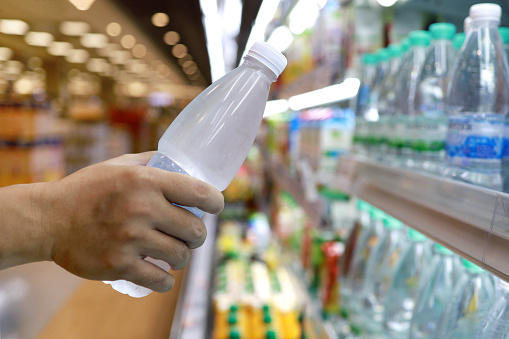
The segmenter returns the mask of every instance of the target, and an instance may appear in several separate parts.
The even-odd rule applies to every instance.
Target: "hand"
[[[166,261],[174,269],[182,269],[189,261],[191,249],[201,246],[206,238],[206,228],[201,220],[186,210],[172,204],[197,207],[206,212],[219,213],[224,207],[223,196],[217,189],[192,177],[145,166],[155,152],[133,155],[126,155],[85,168],[57,182],[32,185],[31,204],[37,212],[32,213],[34,220],[38,220],[42,229],[40,237],[44,243],[38,251],[44,256],[43,260],[51,259],[68,271],[84,278],[96,280],[114,280],[123,279],[159,292],[166,292],[174,286],[173,275],[142,259],[147,256]]]

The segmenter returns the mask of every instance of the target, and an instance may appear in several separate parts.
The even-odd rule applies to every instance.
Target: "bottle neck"
[[[251,69],[259,72],[264,75],[265,79],[266,77],[269,82],[275,82],[277,79],[278,75],[277,75],[268,67],[265,64],[249,55],[245,55],[244,61],[242,65]]]
[[[476,21],[472,21],[472,23],[470,31],[471,32],[475,31],[476,29],[483,28],[497,29],[499,25],[499,23],[498,21],[490,20],[474,20]]]

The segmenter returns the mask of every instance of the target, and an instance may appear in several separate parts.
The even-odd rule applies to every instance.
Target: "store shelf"
[[[505,280],[509,280],[509,221],[509,195],[454,180],[389,166],[356,156],[345,156],[340,159],[337,172],[333,179],[329,181],[329,185],[358,197],[385,211],[391,215],[487,270]]]
[[[207,228],[207,238],[204,244],[193,251],[191,260],[187,271],[183,281],[175,314],[170,335],[170,339],[194,339],[207,338],[211,331],[209,319],[210,311],[210,300],[214,262],[215,243],[217,224],[217,215],[204,214],[203,221]]]

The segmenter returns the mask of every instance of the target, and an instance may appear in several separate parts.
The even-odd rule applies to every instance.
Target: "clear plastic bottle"
[[[397,264],[392,277],[390,287],[384,301],[384,322],[385,334],[389,337],[394,339],[399,338],[408,338],[408,334],[415,305],[420,287],[430,266],[433,255],[431,243],[424,235],[408,227],[408,237],[411,241],[406,246]]]
[[[463,272],[459,257],[455,255],[452,251],[438,244],[434,244],[434,255],[427,274],[424,278],[418,294],[412,317],[409,336],[410,339],[431,339],[436,330],[446,304],[452,294],[454,288],[460,277]]]
[[[472,20],[472,27],[469,33],[454,66],[450,79],[446,100],[446,105],[449,119],[447,141],[447,167],[443,175],[496,190],[502,189],[501,164],[504,122],[509,106],[509,88],[508,67],[503,56],[503,47],[500,35],[497,29],[500,20],[501,10],[500,6],[495,4],[478,4],[470,7],[470,16]]]
[[[414,155],[414,167],[420,169],[437,174],[442,174],[445,157],[445,143],[447,131],[447,118],[445,108],[445,97],[450,73],[455,60],[452,42],[456,29],[453,24],[445,23],[434,23],[429,28],[432,40],[421,69],[416,88],[415,105],[414,138],[412,144]]]
[[[496,295],[494,279],[491,275],[479,267],[465,259],[461,259],[465,269],[464,273],[457,283],[451,296],[446,305],[438,326],[437,330],[434,335],[434,339],[474,339],[484,323]]]
[[[476,339],[505,339],[509,338],[509,284],[503,280],[499,280],[499,290],[496,301],[491,308],[484,324]]]
[[[502,167],[503,189],[504,192],[509,192],[509,115],[506,115],[506,118],[504,122],[504,129],[502,157]],[[505,51],[506,61],[509,61],[509,27],[499,27],[499,32],[502,39],[504,51]]]
[[[464,33],[456,33],[453,38],[452,43],[452,47],[454,51],[454,59],[456,59],[460,50],[464,43],[466,38],[466,34]]]
[[[413,119],[415,115],[415,99],[417,88],[417,83],[426,55],[427,47],[429,46],[431,38],[428,31],[411,31],[409,35],[410,46],[410,50],[402,63],[398,78],[396,79],[395,90],[399,98],[396,103],[397,115],[396,132],[402,141],[401,150],[401,156],[396,165],[404,167],[413,167],[413,152],[411,147],[414,133],[413,123]]]
[[[404,243],[406,240],[403,224],[396,219],[387,215],[384,221],[384,232],[370,255],[365,271],[363,288],[360,294],[360,300],[361,312],[358,317],[351,320],[356,327],[362,328],[362,333],[369,335],[380,335],[383,331],[384,299],[389,289],[394,270],[401,254]]]
[[[168,128],[159,141],[158,151],[147,165],[165,170],[189,175],[208,183],[222,191],[227,187],[238,171],[245,159],[253,143],[262,119],[271,84],[275,81],[286,65],[286,59],[281,53],[265,42],[256,42],[245,57],[243,64],[231,71],[204,90],[182,111]],[[142,297],[150,294],[150,290],[126,281],[109,282],[116,291],[135,297]],[[186,208],[199,217],[203,215],[202,211],[196,208]],[[170,267],[163,261],[154,262],[166,270]]]

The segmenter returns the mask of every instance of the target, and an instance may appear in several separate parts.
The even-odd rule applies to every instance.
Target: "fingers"
[[[139,250],[140,250],[140,255],[162,260],[168,263],[173,269],[178,270],[182,269],[186,266],[190,259],[191,255],[189,247],[185,243],[170,236],[164,234],[156,230],[153,230],[147,234],[145,239]]]
[[[179,174],[158,169],[154,169],[154,176],[166,199],[170,202],[184,206],[197,207],[203,211],[213,214],[216,214],[222,211],[224,207],[224,198],[221,192],[211,185],[187,175]]]
[[[149,161],[157,152],[155,151],[146,152],[135,154],[127,154],[108,160],[104,162],[104,164],[115,165],[119,165],[142,166],[146,166]]]
[[[172,289],[175,283],[175,279],[172,275],[155,265],[143,259],[137,259],[131,266],[130,270],[126,271],[119,279],[122,279],[130,281],[136,284],[150,289],[157,292],[164,293]]]

